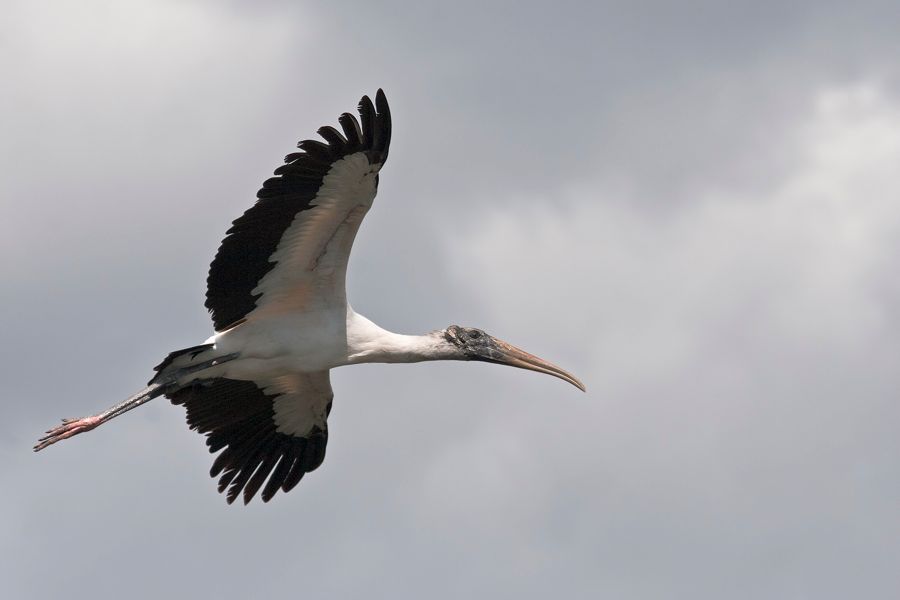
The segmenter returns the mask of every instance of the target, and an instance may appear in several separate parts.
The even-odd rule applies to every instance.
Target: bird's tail
[[[186,367],[200,354],[215,347],[213,343],[208,343],[174,351],[168,354],[162,362],[154,368],[156,375],[147,384],[160,383],[168,377],[172,371]]]

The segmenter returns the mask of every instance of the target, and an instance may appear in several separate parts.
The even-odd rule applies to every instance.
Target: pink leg
[[[39,451],[59,441],[93,429],[105,422],[139,406],[156,397],[163,394],[164,388],[162,384],[155,383],[122,402],[96,415],[75,419],[63,419],[62,424],[47,431],[45,435],[39,439],[37,444],[32,448],[35,452]]]

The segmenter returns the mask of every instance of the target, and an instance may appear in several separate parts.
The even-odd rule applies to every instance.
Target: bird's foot
[[[100,425],[102,420],[99,414],[87,417],[79,418],[62,419],[62,424],[47,431],[45,435],[39,439],[37,444],[32,448],[35,452],[39,451],[56,442],[93,429]]]

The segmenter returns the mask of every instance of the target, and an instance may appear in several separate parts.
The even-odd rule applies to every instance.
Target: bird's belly
[[[216,344],[217,355],[237,353],[239,358],[226,364],[226,377],[230,373],[233,378],[248,379],[253,375],[264,372],[275,375],[293,372],[312,372],[326,370],[345,363],[347,358],[346,323],[344,313],[339,317],[327,313],[298,315],[278,315],[246,322],[230,330],[218,334],[210,340]]]

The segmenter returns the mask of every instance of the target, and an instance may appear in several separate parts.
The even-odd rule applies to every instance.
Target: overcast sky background
[[[3,597],[307,597],[460,598],[895,598],[900,596],[900,407],[900,277],[900,9],[895,2],[830,3],[437,2],[56,2],[11,0],[0,18],[0,160],[0,354],[0,391],[6,415],[0,424],[0,577]],[[347,285],[355,308],[391,330],[423,332],[453,323],[476,326],[569,368],[587,383],[587,395],[553,378],[482,364],[363,366],[332,372],[335,399],[327,461],[291,493],[264,504],[227,506],[207,474],[211,461],[201,437],[185,427],[183,410],[159,400],[90,434],[33,455],[33,440],[60,417],[94,413],[138,390],[167,351],[199,343],[212,332],[203,304],[207,266],[230,222],[250,205],[260,184],[294,146],[382,86],[394,113],[394,139],[377,200],[357,240]]]

